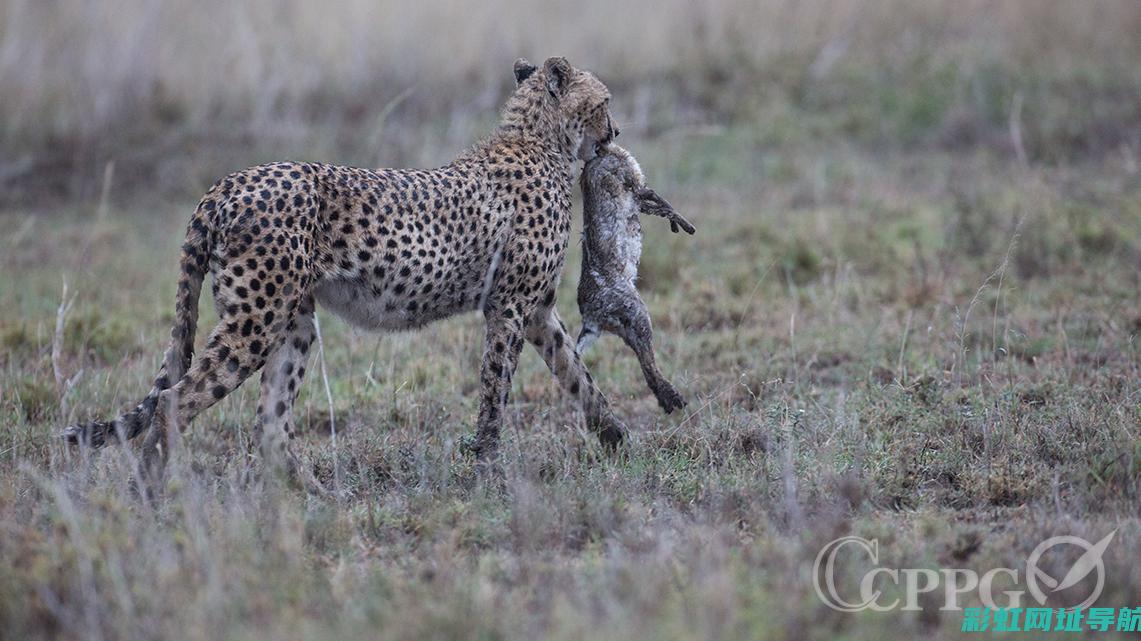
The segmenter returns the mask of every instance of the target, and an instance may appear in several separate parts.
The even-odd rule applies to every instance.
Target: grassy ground
[[[355,333],[330,315],[322,315],[337,439],[331,440],[328,402],[319,376],[311,376],[299,402],[305,452],[321,477],[338,480],[350,498],[340,503],[305,496],[269,480],[243,481],[244,449],[257,388],[251,384],[200,418],[185,438],[166,497],[149,506],[131,491],[131,449],[113,448],[95,456],[63,449],[50,435],[73,418],[108,415],[147,389],[170,318],[175,250],[189,202],[132,211],[7,214],[2,264],[3,336],[3,430],[0,434],[0,618],[7,637],[290,638],[369,636],[384,638],[957,638],[961,617],[953,612],[838,614],[821,605],[811,588],[811,562],[825,541],[850,532],[876,539],[894,567],[1019,567],[1029,551],[1050,534],[1074,533],[1094,541],[1116,527],[1101,604],[1133,605],[1139,588],[1141,441],[1138,269],[1141,240],[1141,179],[1118,158],[1035,170],[990,153],[878,152],[829,146],[777,154],[731,130],[629,142],[655,182],[700,229],[689,239],[648,222],[643,290],[655,317],[659,358],[692,402],[684,416],[662,417],[638,376],[635,359],[610,337],[587,360],[633,430],[632,442],[620,457],[603,456],[534,353],[525,353],[517,379],[503,447],[504,489],[481,485],[457,443],[472,430],[481,322],[475,315],[439,323],[419,333],[376,336]],[[57,359],[63,378],[80,377],[61,402],[50,356],[62,274],[74,294]],[[559,305],[573,325],[578,251],[573,248]]]
[[[0,639],[198,639],[423,638],[806,639],[959,638],[962,616],[925,595],[921,611],[843,614],[825,607],[813,590],[812,563],[824,544],[848,533],[879,540],[882,566],[1024,570],[1027,554],[1049,535],[1072,534],[1094,541],[1117,529],[1105,556],[1104,607],[1136,607],[1141,593],[1141,226],[1141,81],[1137,61],[1141,12],[1132,0],[1001,2],[934,0],[588,2],[571,12],[511,0],[472,7],[436,0],[414,14],[383,3],[346,0],[331,12],[297,0],[182,4],[111,0],[60,8],[26,0],[0,3],[0,513]],[[217,176],[252,163],[288,157],[366,165],[434,165],[486,131],[508,86],[514,56],[564,53],[610,84],[624,144],[638,155],[652,184],[699,227],[695,237],[676,236],[649,219],[639,285],[654,316],[659,363],[692,403],[681,416],[662,416],[618,338],[603,338],[586,360],[633,434],[619,456],[603,454],[536,354],[526,349],[513,388],[502,448],[503,484],[482,484],[461,444],[473,430],[482,323],[472,314],[410,334],[362,335],[322,312],[328,397],[315,359],[298,404],[302,452],[319,477],[342,488],[343,501],[306,496],[271,477],[247,478],[245,453],[258,390],[250,383],[197,420],[176,452],[166,493],[153,503],[136,496],[131,447],[92,453],[65,448],[52,437],[62,424],[113,415],[148,389],[171,325],[178,244],[195,199]],[[579,248],[572,246],[558,305],[574,330]],[[841,567],[840,584],[854,587],[868,564]],[[214,319],[207,294],[199,336]]]

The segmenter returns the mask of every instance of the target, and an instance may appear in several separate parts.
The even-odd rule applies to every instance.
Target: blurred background
[[[1141,122],[1141,5],[1132,0],[715,0],[700,3],[683,0],[586,1],[548,6],[520,0],[392,2],[381,0],[275,0],[174,2],[157,0],[3,0],[0,8],[0,205],[95,197],[109,182],[112,198],[159,191],[193,194],[224,173],[258,162],[285,157],[373,166],[436,165],[489,129],[510,86],[513,59],[566,55],[575,65],[592,70],[611,87],[623,130],[635,137],[707,137],[732,127],[741,153],[792,145],[852,143],[878,149],[929,147],[955,149],[982,147],[1035,162],[1063,163],[1078,154],[1137,154]],[[1021,151],[1010,138],[1014,106],[1021,120]]]
[[[1022,568],[1037,542],[1062,533],[1096,541],[1117,532],[1105,555],[1104,607],[1136,607],[1141,587],[1141,189],[1141,3],[1137,0],[512,0],[391,2],[356,0],[0,0],[0,639],[539,639],[961,639],[962,613],[940,610],[939,591],[921,594],[919,612],[841,614],[824,606],[807,577],[827,541],[850,533],[880,540],[887,567]],[[503,487],[480,483],[461,444],[473,433],[484,325],[476,313],[434,323],[414,333],[363,334],[319,310],[323,338],[296,403],[298,446],[316,476],[345,490],[338,501],[309,496],[249,472],[247,453],[259,386],[250,382],[196,419],[171,463],[175,481],[152,504],[135,492],[133,448],[86,452],[62,446],[59,427],[133,406],[150,386],[170,332],[180,242],[197,198],[219,177],[257,163],[288,158],[365,166],[438,166],[491,130],[513,83],[512,62],[556,55],[594,72],[611,88],[623,145],[637,156],[651,184],[698,227],[691,237],[648,219],[637,286],[652,314],[657,362],[690,402],[686,412],[660,413],[633,357],[615,337],[605,337],[584,359],[632,435],[622,457],[605,457],[534,349],[525,351],[514,379],[502,450]],[[557,307],[574,333],[581,248],[570,242]],[[198,341],[217,317],[204,294]],[[866,568],[854,561],[841,578],[853,590]]]

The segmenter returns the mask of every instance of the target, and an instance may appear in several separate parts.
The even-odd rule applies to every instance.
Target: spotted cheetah
[[[681,228],[691,235],[696,229],[664,199],[646,185],[643,173],[635,158],[621,147],[613,143],[599,146],[598,154],[586,163],[580,179],[583,196],[583,259],[577,299],[584,323],[575,348],[581,356],[604,330],[619,335],[636,354],[645,378],[663,410],[668,414],[687,405],[682,396],[658,369],[652,345],[652,327],[650,315],[635,286],[642,247],[641,213],[665,217],[675,233]]]
[[[620,444],[626,432],[580,359],[554,304],[571,228],[571,190],[578,161],[592,158],[598,144],[619,135],[609,110],[610,92],[594,75],[557,56],[537,67],[520,58],[513,67],[516,83],[493,133],[439,169],[365,169],[306,162],[285,162],[250,167],[219,180],[203,196],[190,220],[182,249],[173,328],[163,363],[145,400],[114,420],[83,423],[65,429],[65,438],[94,447],[135,437],[149,428],[142,450],[147,472],[161,475],[169,449],[164,439],[171,425],[182,431],[195,416],[224,398],[255,372],[262,371],[255,435],[264,456],[283,461],[294,474],[300,468],[291,440],[295,434],[291,412],[307,365],[307,354],[314,339],[314,308],[318,303],[356,326],[370,330],[406,330],[464,312],[482,310],[486,323],[475,449],[480,461],[494,460],[512,376],[525,339],[537,349],[556,378],[584,410],[588,425],[607,446]],[[193,355],[200,286],[209,271],[219,320],[198,356]]]

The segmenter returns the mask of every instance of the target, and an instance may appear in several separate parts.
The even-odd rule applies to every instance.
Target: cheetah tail
[[[210,254],[210,237],[207,212],[201,203],[190,221],[181,254],[175,313],[175,322],[163,363],[147,396],[132,409],[112,421],[92,421],[67,427],[61,435],[66,441],[94,448],[100,448],[112,441],[125,441],[133,438],[149,428],[161,392],[167,389],[179,380],[189,367],[194,352],[194,340],[198,316],[198,301]]]

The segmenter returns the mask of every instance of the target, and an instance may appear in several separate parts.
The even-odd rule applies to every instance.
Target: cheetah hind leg
[[[214,405],[233,391],[247,378],[262,367],[287,336],[286,327],[309,300],[302,294],[302,275],[290,273],[287,281],[263,288],[254,301],[254,306],[241,304],[249,302],[244,280],[233,274],[232,267],[226,267],[215,283],[215,306],[220,319],[211,332],[201,353],[196,355],[184,375],[170,388],[160,394],[143,446],[144,473],[153,488],[161,488],[170,447],[180,431],[184,430],[195,416]],[[240,255],[231,261],[236,264],[245,257]]]
[[[212,406],[235,389],[253,372],[261,368],[265,361],[265,355],[262,351],[250,348],[233,339],[226,328],[224,319],[212,332],[203,354],[195,358],[188,372],[172,387],[159,395],[154,414],[142,447],[142,461],[148,482],[153,490],[160,490],[164,484],[166,463],[179,435],[196,415]]]
[[[284,471],[288,480],[311,494],[326,496],[330,494],[297,453],[295,442],[296,432],[293,417],[293,407],[308,365],[309,350],[316,336],[313,318],[314,306],[311,297],[301,304],[294,319],[286,327],[284,338],[271,354],[262,370],[260,394],[255,425],[250,444],[251,448],[258,450],[263,465]],[[247,473],[253,473],[254,458],[252,455]]]

